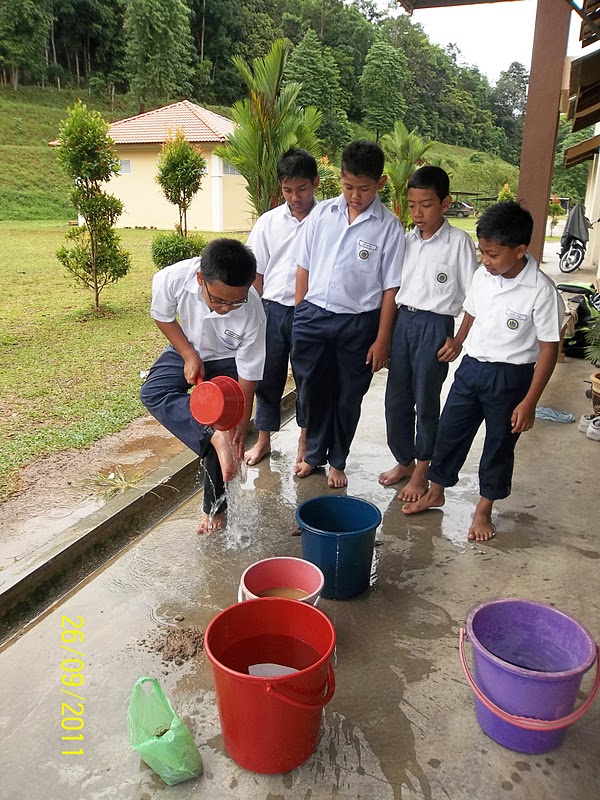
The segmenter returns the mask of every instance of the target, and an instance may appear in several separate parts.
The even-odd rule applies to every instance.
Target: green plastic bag
[[[149,766],[169,785],[174,785],[195,777],[202,773],[202,760],[198,749],[186,725],[177,715],[156,679],[149,677],[141,677],[133,686],[128,709],[128,726],[130,745],[140,756],[143,761]],[[151,683],[151,692],[143,687],[147,683]]]

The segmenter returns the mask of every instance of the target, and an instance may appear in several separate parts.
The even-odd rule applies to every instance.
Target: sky
[[[457,45],[466,64],[477,66],[493,85],[501,74],[515,61],[523,64],[529,72],[536,13],[536,0],[522,0],[518,2],[500,2],[489,4],[424,9],[413,13],[412,20],[421,24],[431,42],[445,46],[452,43]],[[581,18],[573,11],[570,29],[568,55],[579,56],[593,52],[594,46],[582,50],[579,40]]]

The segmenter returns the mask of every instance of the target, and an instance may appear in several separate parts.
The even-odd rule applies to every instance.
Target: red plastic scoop
[[[190,398],[190,409],[193,416],[198,422],[204,425],[209,425],[219,430],[229,430],[235,427],[241,420],[245,409],[245,396],[238,382],[229,376],[218,376],[206,382],[199,378],[196,387],[192,390]]]

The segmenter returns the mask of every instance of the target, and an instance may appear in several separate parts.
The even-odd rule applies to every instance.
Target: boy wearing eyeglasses
[[[236,239],[221,238],[211,241],[205,248],[201,258],[188,259],[166,267],[153,276],[150,314],[170,344],[153,364],[139,394],[143,405],[162,425],[202,458],[205,472],[204,483],[203,517],[196,531],[202,533],[222,528],[226,522],[225,484],[237,475],[243,454],[244,441],[252,410],[256,382],[262,378],[265,359],[265,315],[259,295],[252,285],[256,275],[256,260],[251,251]],[[191,414],[189,391],[199,379],[209,380],[220,374],[237,379],[244,393],[246,404],[243,418],[233,431],[220,431],[197,422]]]

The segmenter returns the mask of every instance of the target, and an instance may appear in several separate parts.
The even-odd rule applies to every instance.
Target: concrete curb
[[[0,587],[0,626],[13,629],[57,599],[133,541],[144,533],[201,489],[202,466],[198,457],[190,451],[186,451],[151,473],[136,485],[64,531],[48,545],[4,570]],[[281,416],[283,425],[294,416],[296,393],[293,389],[282,398]],[[256,439],[256,431],[251,423],[249,443]]]

